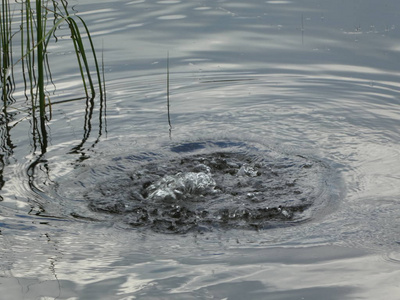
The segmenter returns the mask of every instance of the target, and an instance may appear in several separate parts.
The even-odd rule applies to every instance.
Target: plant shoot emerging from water
[[[53,83],[47,49],[51,40],[59,41],[55,33],[62,28],[62,23],[67,25],[71,39],[86,99],[94,99],[97,87],[101,102],[104,96],[102,77],[92,39],[85,21],[81,17],[69,14],[68,2],[64,0],[56,1],[46,1],[42,0],[30,1],[21,1],[19,11],[14,3],[12,12],[10,0],[2,0],[0,16],[1,63],[0,70],[3,108],[3,112],[7,110],[8,105],[16,101],[11,97],[15,85],[13,81],[14,68],[17,64],[21,64],[26,98],[30,100],[29,113],[34,119],[33,124],[37,124],[37,117],[36,110],[39,109],[40,126],[37,126],[42,145],[46,138],[45,122],[51,118],[51,104],[49,94],[45,89],[49,82]],[[15,63],[11,54],[16,52],[12,47],[12,39],[19,37],[21,56]],[[98,83],[95,85],[91,71],[88,53],[93,57],[94,72]],[[12,25],[16,23],[11,18],[20,12],[19,28],[13,31]],[[85,46],[83,37],[87,38],[89,46]]]

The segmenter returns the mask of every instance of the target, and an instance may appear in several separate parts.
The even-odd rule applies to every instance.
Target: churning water
[[[0,219],[1,295],[10,299],[398,299],[400,274],[400,175],[399,84],[400,2],[394,0],[342,1],[151,1],[103,1],[80,3],[74,7],[86,21],[99,49],[103,43],[107,88],[107,104],[101,107],[98,103],[62,102],[52,105],[52,119],[48,124],[49,143],[46,149],[40,148],[29,118],[17,110],[2,130],[2,167]],[[68,51],[57,43],[49,57],[57,61],[52,80],[58,83],[55,97],[74,98],[78,89],[78,76],[69,64]],[[166,64],[167,50],[170,58],[171,140],[169,134],[166,99]]]
[[[265,229],[278,226],[287,226],[306,221],[314,215],[321,217],[322,211],[337,206],[342,186],[337,173],[326,163],[316,158],[290,153],[283,153],[271,148],[254,143],[239,141],[222,140],[173,144],[168,147],[160,145],[156,152],[139,153],[123,157],[114,157],[109,159],[107,164],[80,168],[72,181],[70,174],[56,185],[56,192],[60,198],[70,199],[70,203],[78,202],[87,204],[91,211],[100,213],[96,218],[103,219],[104,214],[116,221],[122,220],[133,227],[148,227],[158,232],[173,233],[185,233],[189,231],[210,231],[214,228],[233,229]],[[70,214],[78,216],[77,211]]]

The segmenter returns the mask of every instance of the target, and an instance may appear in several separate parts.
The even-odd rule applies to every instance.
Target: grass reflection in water
[[[91,124],[95,105],[99,105],[99,129],[95,144],[97,143],[104,129],[105,111],[105,88],[104,75],[99,64],[90,32],[84,20],[80,17],[68,6],[68,2],[64,0],[42,1],[44,0],[12,2],[8,0],[2,0],[0,14],[0,45],[1,55],[0,64],[1,98],[2,108],[0,113],[1,165],[7,164],[7,158],[12,156],[15,148],[10,131],[24,120],[28,120],[30,125],[30,134],[33,157],[27,171],[31,186],[38,163],[46,169],[46,160],[43,155],[48,151],[49,137],[49,123],[52,118],[52,109],[55,105],[68,102],[85,101],[84,112],[83,136],[80,143],[71,148],[70,153],[79,153],[90,136],[92,129]],[[68,99],[57,99],[56,86],[52,76],[49,46],[61,42],[66,39],[71,42],[74,56],[67,61],[75,64],[82,84],[82,96],[75,97]]]

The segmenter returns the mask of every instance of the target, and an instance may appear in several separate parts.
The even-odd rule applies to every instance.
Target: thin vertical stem
[[[37,32],[36,39],[38,43],[37,46],[37,59],[38,79],[39,99],[40,117],[44,119],[45,113],[45,104],[44,81],[44,53],[43,40],[42,17],[42,13],[41,0],[36,0],[36,14],[37,28]]]
[[[168,123],[170,128],[170,132],[172,128],[170,117],[170,99],[169,82],[169,52],[167,52],[167,105]]]
[[[37,34],[36,38],[37,42],[37,60],[38,78],[39,100],[40,123],[41,129],[41,136],[42,140],[41,143],[41,148],[42,154],[46,152],[47,148],[47,136],[45,120],[45,105],[46,105],[45,101],[44,80],[44,49],[43,34],[42,11],[41,0],[36,0],[36,12],[37,30]]]
[[[9,2],[5,0],[2,0],[2,5],[0,17],[1,47],[2,52],[1,63],[0,62],[1,75],[0,77],[2,80],[1,86],[2,90],[2,97],[4,102],[4,106],[8,105],[7,104],[7,83],[8,75],[10,64],[10,42],[11,36],[10,38],[11,33],[10,22],[11,22],[9,12],[10,7],[9,6]]]

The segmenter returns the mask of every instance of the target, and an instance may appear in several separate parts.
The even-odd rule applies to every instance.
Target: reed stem
[[[45,103],[44,80],[44,54],[45,56],[43,43],[42,14],[42,4],[40,0],[36,0],[36,27],[37,25],[36,35],[38,43],[37,46],[37,59],[38,81],[37,83],[39,92],[39,104],[40,118],[43,119],[45,118]]]
[[[167,52],[167,107],[168,123],[171,131],[172,127],[170,117],[170,98],[169,81],[169,52]]]

